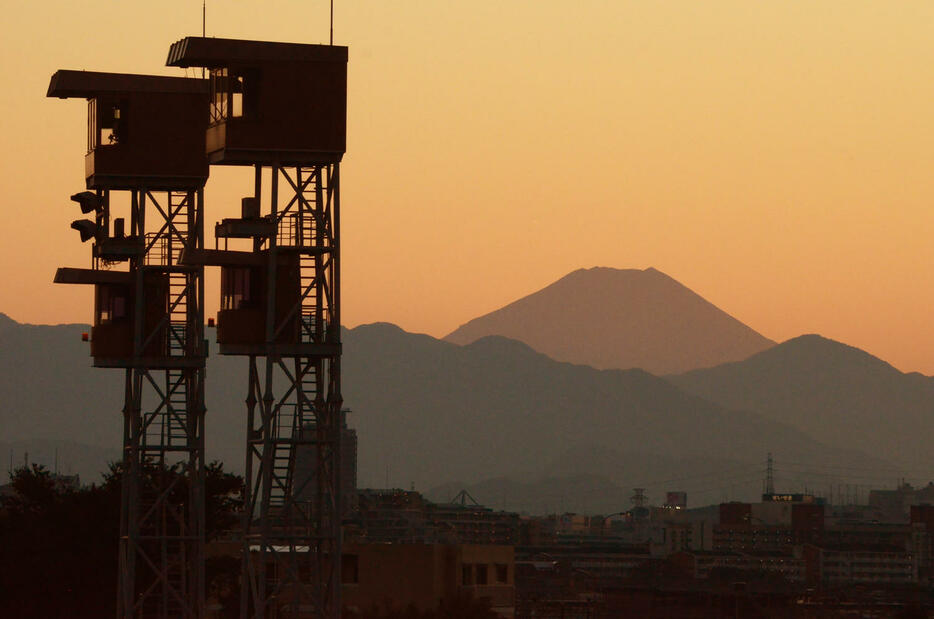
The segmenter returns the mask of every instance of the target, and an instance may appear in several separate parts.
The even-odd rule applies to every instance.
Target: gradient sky
[[[775,341],[814,331],[864,349],[905,370],[934,374],[934,243],[934,44],[934,2],[706,0],[702,2],[494,0],[336,0],[335,43],[349,46],[348,152],[342,168],[343,313],[347,326],[382,320],[438,336],[582,267],[658,268]],[[181,75],[163,64],[171,42],[201,32],[201,3],[195,2],[56,1],[5,4],[0,25],[3,198],[0,257],[5,283],[0,294],[0,311],[24,323],[90,322],[92,307],[89,289],[50,283],[56,266],[87,266],[90,250],[67,225],[79,213],[67,196],[82,189],[87,107],[82,101],[45,99],[49,77],[58,68]],[[209,36],[326,43],[328,0],[228,2],[207,1]],[[251,191],[249,171],[214,168],[206,191],[208,224],[239,211],[239,197]],[[207,309],[217,310],[213,292]]]

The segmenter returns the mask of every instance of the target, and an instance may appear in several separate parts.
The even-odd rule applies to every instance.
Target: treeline
[[[35,618],[60,618],[107,617],[116,615],[119,529],[122,469],[112,464],[102,483],[84,487],[74,487],[54,476],[45,467],[34,465],[18,469],[11,475],[9,491],[0,501],[0,617]],[[236,523],[242,494],[243,478],[224,471],[222,464],[215,462],[206,467],[206,536],[209,541]],[[210,561],[206,567],[207,588],[217,593],[233,593],[231,585],[239,571],[239,562]],[[236,594],[221,598],[224,616],[236,616]],[[174,475],[182,474],[178,468],[169,467],[159,473]]]
[[[0,618],[74,619],[111,617],[116,615],[119,530],[122,470],[119,465],[111,465],[101,484],[77,488],[36,464],[15,470],[11,476],[8,494],[0,498]],[[206,467],[205,483],[206,539],[210,541],[237,526],[242,502],[243,478],[224,471],[222,464],[215,462]],[[415,608],[374,607],[359,611],[344,610],[345,619],[496,619],[487,601],[457,595],[441,602],[435,610],[421,611]],[[239,615],[240,560],[232,557],[213,557],[206,560],[205,572],[207,593],[218,617],[236,619]],[[182,475],[181,468],[148,466],[143,475]],[[175,486],[175,501],[183,501],[188,489],[183,483]]]

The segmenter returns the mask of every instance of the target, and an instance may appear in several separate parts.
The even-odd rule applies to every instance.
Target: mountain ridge
[[[359,485],[435,488],[459,479],[468,487],[493,478],[509,478],[533,485],[542,478],[565,479],[578,475],[606,478],[600,482],[626,488],[658,478],[672,479],[725,469],[724,459],[753,471],[757,479],[743,481],[755,491],[764,454],[772,450],[780,460],[814,463],[815,467],[887,465],[859,452],[817,442],[791,425],[753,412],[733,410],[694,395],[640,369],[600,369],[554,360],[520,342],[492,335],[464,347],[383,323],[344,329],[343,390],[352,425],[359,434]],[[87,326],[48,327],[20,325],[5,335],[6,346],[0,350],[0,391],[8,405],[0,409],[0,422],[6,443],[32,437],[46,441],[69,440],[119,450],[121,437],[122,371],[94,369],[80,334]],[[245,439],[246,360],[213,354],[208,358],[206,458],[223,460],[231,470],[242,470]],[[714,483],[708,477],[706,485],[686,484],[679,489],[700,492]],[[591,502],[568,509],[600,506]]]
[[[601,369],[638,367],[654,374],[670,374],[744,358],[775,344],[671,277],[652,267],[643,270],[595,267],[575,270],[543,288],[464,324],[441,339],[463,345],[487,335],[499,335],[524,342],[533,348],[557,360],[587,365]]]
[[[934,378],[916,372],[906,373],[865,351],[813,333],[793,338],[741,361],[665,377],[679,388],[729,408],[754,410],[771,419],[786,421],[818,440],[839,445],[844,438],[855,448],[907,466],[934,464],[931,459],[914,457],[928,451],[924,436],[934,431],[934,421],[930,413],[934,403]]]

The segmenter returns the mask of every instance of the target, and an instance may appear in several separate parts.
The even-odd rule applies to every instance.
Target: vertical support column
[[[179,250],[203,248],[203,188],[167,191],[165,204],[143,187],[131,193],[131,234],[140,240],[141,252],[129,260],[133,286],[133,352],[126,372],[119,585],[118,618],[203,618],[205,606],[204,542],[205,530],[204,427],[204,386],[205,364],[203,267],[178,264]],[[146,239],[146,216],[147,202],[161,217],[151,238]]]
[[[188,533],[192,552],[188,559],[190,574],[189,596],[196,610],[197,617],[203,617],[206,603],[205,546],[206,524],[206,496],[204,430],[206,410],[205,401],[205,392],[207,345],[204,335],[205,322],[204,299],[204,267],[200,266],[188,274],[188,286],[189,302],[187,306],[188,330],[186,337],[186,356],[201,361],[190,372],[188,388],[188,419],[187,438],[189,442],[189,488]],[[188,248],[204,249],[204,187],[188,193]]]
[[[331,481],[333,489],[333,518],[331,531],[332,541],[331,587],[332,613],[335,618],[340,616],[341,604],[342,519],[343,515],[342,476],[343,401],[341,386],[341,368],[340,347],[338,352],[331,360],[328,396],[331,419],[332,459]],[[340,345],[341,321],[340,276],[340,163],[335,163],[330,166],[330,179],[328,190],[330,198],[327,202],[331,217],[331,300],[329,329],[334,333],[333,339]]]
[[[320,165],[290,170],[276,165],[271,166],[270,217],[277,222],[278,237],[266,241],[266,305],[264,374],[260,376],[257,356],[250,357],[250,391],[248,397],[247,486],[244,522],[243,588],[240,612],[249,617],[293,617],[301,613],[336,619],[340,614],[341,504],[340,489],[340,440],[342,399],[340,393],[340,346],[336,206],[336,166]],[[280,174],[295,192],[279,199]],[[255,418],[256,404],[260,402],[260,419]],[[279,288],[298,285],[299,291]],[[294,334],[289,321],[295,321]]]

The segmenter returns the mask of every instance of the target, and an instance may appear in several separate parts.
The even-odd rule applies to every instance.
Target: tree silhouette
[[[42,466],[21,467],[10,475],[10,493],[0,504],[0,617],[35,618],[61,618],[105,617],[115,615],[121,480],[123,472],[119,464],[112,464],[101,484],[78,489],[63,483]],[[242,488],[242,477],[223,471],[221,463],[213,462],[205,470],[206,502],[206,538],[213,539],[236,523]],[[214,561],[205,566],[209,590],[223,590],[222,582],[230,582],[239,569],[239,561]],[[182,475],[181,467],[150,464],[144,468],[143,475]],[[176,500],[184,502],[188,493],[186,484],[178,484]]]

